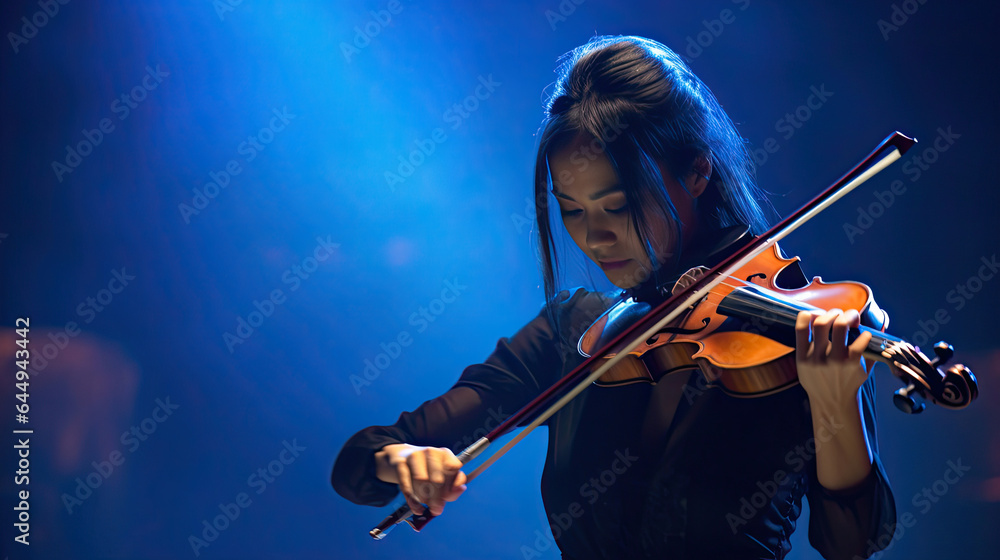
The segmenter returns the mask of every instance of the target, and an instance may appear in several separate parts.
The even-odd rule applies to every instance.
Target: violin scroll
[[[907,386],[894,392],[893,403],[903,412],[914,414],[922,412],[925,407],[924,400],[928,399],[935,404],[952,409],[959,409],[967,406],[978,397],[978,385],[974,374],[962,364],[955,364],[942,371],[942,367],[954,354],[954,348],[943,340],[934,345],[935,359],[928,359],[919,349],[904,341],[900,341],[882,351],[883,360]]]

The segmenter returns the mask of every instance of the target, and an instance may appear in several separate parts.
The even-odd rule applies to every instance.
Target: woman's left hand
[[[868,376],[862,357],[863,351],[871,340],[871,333],[864,332],[849,346],[846,341],[848,329],[860,326],[860,316],[856,310],[849,310],[845,313],[838,309],[833,309],[826,312],[799,312],[796,323],[796,362],[799,380],[812,405],[838,410],[857,405],[858,392]]]

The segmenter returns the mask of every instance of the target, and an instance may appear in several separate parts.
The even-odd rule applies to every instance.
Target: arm
[[[809,489],[807,494],[810,505],[809,538],[811,545],[827,559],[838,558],[851,559],[867,557],[890,544],[895,530],[896,518],[895,501],[878,453],[878,448],[874,402],[875,384],[874,378],[869,378],[861,388],[859,399],[861,420],[864,426],[864,436],[872,456],[865,477],[852,486],[833,491],[822,484],[816,472],[811,472]],[[817,471],[820,465],[821,446],[817,446]],[[826,452],[832,451],[827,445]]]
[[[375,426],[363,429],[348,440],[341,451],[333,468],[331,482],[337,492],[352,502],[364,505],[383,506],[392,501],[399,490],[398,485],[381,480],[378,475],[381,469],[384,478],[391,478],[376,464],[376,453],[388,445],[405,443],[413,445],[447,449],[457,452],[473,442],[526,404],[552,382],[561,370],[562,360],[557,348],[556,337],[544,308],[539,315],[516,333],[513,337],[500,339],[493,353],[481,364],[472,365],[465,369],[456,385],[443,395],[424,403],[412,412],[403,412],[392,426]],[[586,292],[578,289],[571,298],[568,291],[560,292],[553,301],[554,305],[573,306]]]
[[[811,473],[808,495],[811,509],[809,529],[810,542],[826,558],[864,558],[888,545],[895,528],[895,504],[878,456],[873,395],[874,381],[860,356],[871,337],[866,332],[851,345],[846,344],[847,329],[860,325],[860,316],[853,310],[843,314],[838,310],[832,310],[818,317],[802,312],[797,321],[797,365],[800,381],[809,396],[816,450],[815,469]]]
[[[489,414],[476,391],[467,387],[456,386],[441,396],[424,403],[411,412],[402,412],[395,424],[388,426],[374,426],[363,429],[350,438],[344,445],[334,465],[331,475],[332,487],[342,496],[355,503],[363,505],[384,506],[391,502],[400,491],[396,484],[383,481],[377,476],[376,453],[386,446],[405,443],[421,446],[453,449],[476,430],[475,426],[485,424],[482,414]]]

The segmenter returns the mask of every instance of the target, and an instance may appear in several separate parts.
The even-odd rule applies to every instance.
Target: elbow
[[[861,560],[869,558],[882,552],[892,547],[894,541],[901,537],[896,535],[896,531],[897,525],[893,516],[892,521],[883,521],[882,523],[870,538],[864,543],[857,542],[853,548],[847,550],[838,557],[853,560]]]
[[[879,465],[875,464],[867,482],[852,496],[834,495],[822,500],[811,501],[810,506],[816,508],[811,514],[809,533],[810,542],[827,559],[861,560],[875,556],[881,551],[889,549],[903,535],[902,531],[897,534],[897,527],[904,528],[907,514],[904,515],[904,525],[898,526],[895,501]]]
[[[375,476],[374,461],[374,452],[370,449],[355,447],[345,447],[338,456],[331,471],[330,483],[333,488],[340,496],[355,504],[381,507],[390,503],[398,493],[398,487],[394,484],[387,483],[380,480]]]
[[[330,484],[336,493],[352,502],[357,503],[356,491],[358,484],[357,468],[352,466],[347,453],[343,451],[338,455],[330,471]]]

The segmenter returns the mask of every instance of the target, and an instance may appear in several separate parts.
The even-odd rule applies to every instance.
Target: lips
[[[603,269],[608,270],[618,269],[623,267],[632,259],[626,259],[622,260],[615,260],[607,261],[603,260],[599,261]]]

